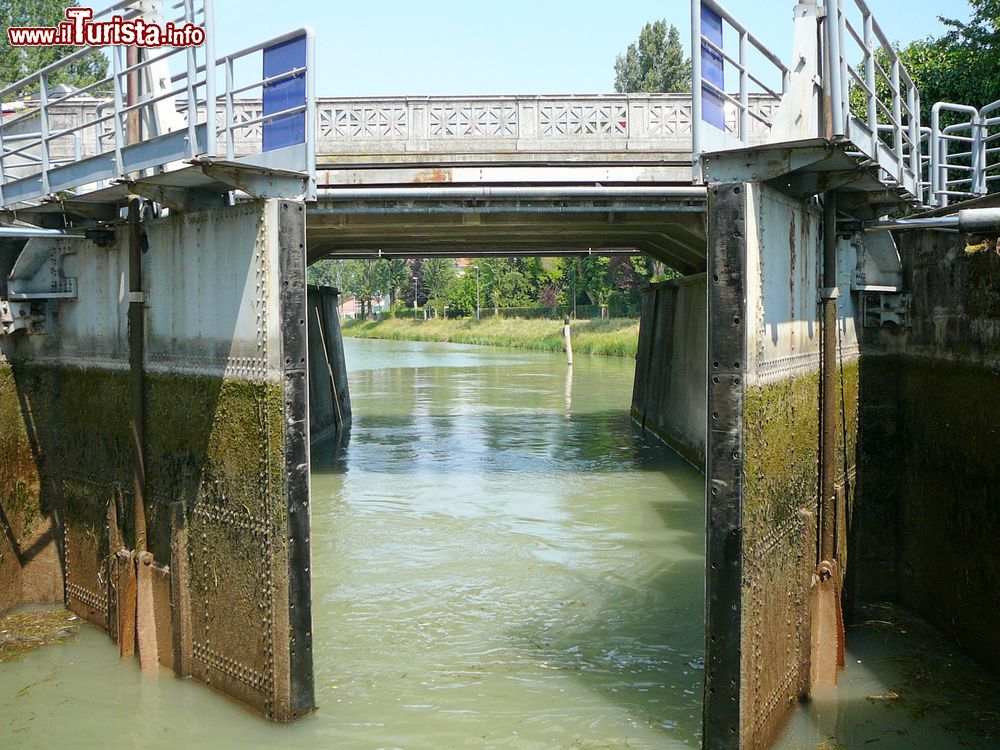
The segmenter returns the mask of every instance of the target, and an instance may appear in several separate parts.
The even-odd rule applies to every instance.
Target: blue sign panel
[[[305,111],[282,116],[273,120],[263,122],[263,152],[306,143]],[[263,89],[263,116],[306,104],[306,87],[305,72],[298,75],[265,85]],[[263,53],[263,77],[268,78],[305,66],[307,53],[306,37],[302,36],[265,49]]]
[[[721,54],[707,45],[703,41],[701,47],[701,62],[702,78],[720,90],[725,92],[725,78],[724,59]],[[702,120],[725,132],[724,99],[713,89],[702,83]],[[723,46],[723,37],[722,18],[714,11],[702,5],[701,15],[702,21],[701,35],[721,49]]]

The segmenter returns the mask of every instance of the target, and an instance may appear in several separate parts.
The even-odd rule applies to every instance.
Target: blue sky
[[[247,0],[216,0],[216,18],[220,21],[216,47],[223,51],[306,23],[315,29],[318,41],[319,95],[554,93],[601,93],[613,90],[613,59],[637,36],[644,22],[664,17],[688,37],[690,6],[688,0],[503,0],[495,3],[478,0],[384,0],[380,2],[288,0],[273,4]],[[913,0],[869,0],[878,20],[890,38],[903,42],[941,32],[937,13],[967,18],[967,4],[962,0],[931,4]],[[724,6],[786,60],[791,48],[791,0],[723,0]],[[240,19],[235,27],[221,22],[230,16]],[[265,9],[279,7],[280,14]]]
[[[375,2],[332,0],[215,0],[216,48],[221,55],[305,24],[313,27],[317,36],[318,94],[328,96],[533,93],[600,93],[612,91],[614,58],[637,36],[644,23],[661,17],[678,26],[687,46],[690,6],[688,0],[500,0],[382,0]],[[964,0],[947,0],[933,4],[915,0],[867,0],[886,33],[894,41],[906,42],[943,31],[937,14],[968,19],[968,6]],[[792,0],[722,0],[723,5],[784,60],[790,55]]]

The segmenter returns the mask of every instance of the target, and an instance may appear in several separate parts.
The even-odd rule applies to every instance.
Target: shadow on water
[[[1000,677],[974,661],[950,639],[918,617],[891,603],[861,604],[847,630],[847,666],[838,683],[837,694],[801,707],[776,747],[780,750],[821,747],[835,749],[876,747],[891,750],[914,748],[952,750],[1000,748]]]
[[[669,550],[658,549],[641,537],[634,567],[596,573],[581,583],[581,589],[600,592],[601,604],[582,621],[571,619],[553,621],[540,618],[513,633],[536,660],[554,667],[581,683],[585,689],[624,710],[634,724],[658,730],[684,743],[700,734],[702,702],[704,597],[704,546],[702,505],[689,499],[690,489],[697,488],[700,497],[703,478],[677,455],[633,425],[610,415],[604,422],[608,435],[631,434],[638,448],[631,458],[631,468],[662,473],[686,485],[686,497],[642,498],[669,533]]]

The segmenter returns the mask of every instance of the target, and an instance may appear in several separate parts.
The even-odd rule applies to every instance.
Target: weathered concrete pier
[[[961,164],[939,145],[949,134],[921,127],[919,92],[862,0],[802,1],[791,10],[796,65],[783,63],[714,0],[692,3],[693,94],[532,97],[317,99],[312,32],[305,28],[218,59],[212,44],[159,56],[111,48],[110,98],[50,93],[49,78],[62,62],[0,91],[0,100],[24,105],[0,123],[0,353],[0,415],[4,458],[0,465],[0,612],[26,602],[64,602],[141,657],[205,682],[275,720],[291,720],[313,709],[309,473],[310,443],[347,434],[352,417],[336,310],[337,290],[306,287],[305,266],[321,258],[646,253],[684,274],[680,280],[654,285],[645,294],[631,415],[706,473],[706,587],[705,748],[767,748],[797,701],[835,678],[843,657],[844,604],[875,598],[901,601],[952,634],[981,659],[1000,665],[1000,642],[983,624],[996,609],[993,498],[998,311],[995,215],[978,213],[974,238],[919,223],[878,224],[887,214],[953,216],[955,200],[985,192],[983,173],[960,190]],[[258,57],[256,81],[234,81],[233,64]],[[751,70],[747,51],[756,47],[768,70]],[[210,7],[178,11],[202,19],[211,33]],[[723,49],[724,28],[741,40],[738,51]],[[123,3],[113,9],[131,16],[145,12]]]

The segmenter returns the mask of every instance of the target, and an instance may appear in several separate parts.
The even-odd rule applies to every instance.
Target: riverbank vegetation
[[[438,258],[333,260],[319,261],[309,268],[309,283],[337,287],[345,299],[354,298],[358,303],[358,317],[368,319],[377,314],[403,316],[415,307],[429,308],[435,317],[474,317],[478,308],[483,316],[491,311],[495,316],[510,308],[528,308],[551,311],[551,318],[566,314],[585,318],[581,307],[598,308],[597,317],[637,317],[642,287],[648,282],[678,275],[645,256],[620,256],[611,257],[583,256],[560,258],[525,257],[462,259]]]
[[[343,332],[346,337],[397,340],[461,343],[547,351],[564,351],[563,321],[543,319],[530,320],[501,318],[476,319],[451,319],[411,320],[396,318],[390,318],[380,321],[344,321]],[[572,345],[574,353],[626,357],[636,357],[639,322],[634,319],[596,319],[571,322]]]

